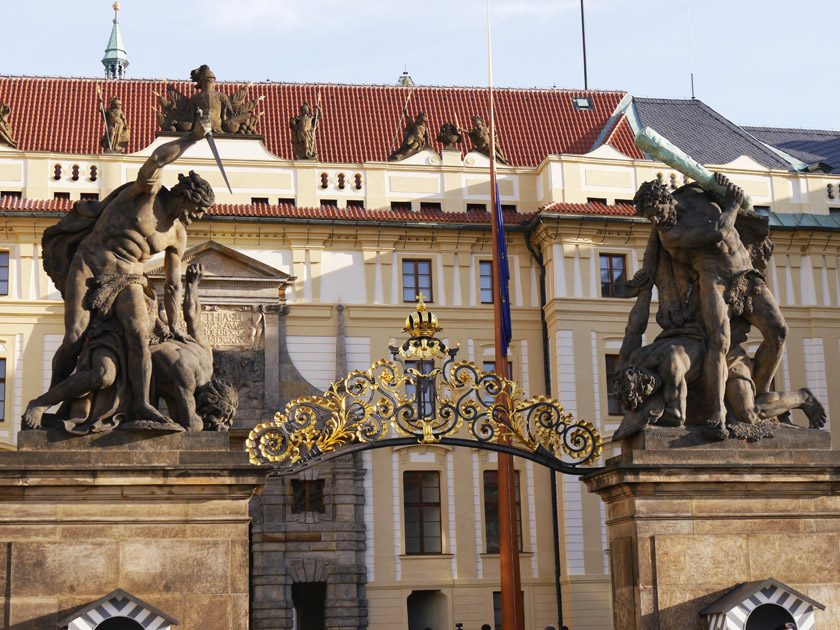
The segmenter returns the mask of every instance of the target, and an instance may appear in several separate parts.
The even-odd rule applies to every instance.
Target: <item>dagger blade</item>
[[[232,194],[232,190],[218,151],[216,143],[211,131],[207,131],[205,135],[214,157],[230,193]],[[197,108],[197,113],[200,118],[203,114],[200,108]]]

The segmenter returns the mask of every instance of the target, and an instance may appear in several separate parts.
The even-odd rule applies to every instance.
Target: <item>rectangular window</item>
[[[632,199],[622,199],[616,198],[614,202],[614,205],[618,206],[619,205],[625,205],[633,207],[635,205]]]
[[[512,212],[516,213],[517,211],[517,206],[513,204],[501,204],[501,208],[503,212]]]
[[[420,210],[423,211],[436,212],[440,212],[442,208],[441,207],[441,203],[437,202],[420,202]]]
[[[0,359],[0,421],[5,421],[5,407],[6,365],[6,359]]]
[[[592,204],[596,203],[601,204],[605,206],[607,205],[607,199],[605,198],[598,198],[588,197],[587,200],[587,204]]]
[[[398,211],[411,212],[412,208],[411,206],[411,202],[391,202],[390,206],[392,211]]]
[[[494,630],[502,630],[501,603],[501,592],[496,590],[493,594],[494,622]],[[520,599],[522,602],[522,608],[524,611],[524,591],[520,591]]]
[[[482,212],[487,213],[487,208],[486,204],[482,203],[467,203],[466,208],[467,212]]]
[[[251,197],[251,204],[254,205],[269,205],[269,199],[266,197]]]
[[[499,553],[499,503],[498,470],[486,470],[483,473],[484,493],[485,537],[487,553]],[[519,471],[514,471],[515,498],[516,504],[517,534],[519,551],[523,550],[522,543],[521,501],[520,494]]]
[[[754,205],[753,208],[754,212],[763,216],[768,216],[770,212],[770,206],[768,206]]]
[[[605,371],[607,398],[609,415],[624,415],[625,411],[615,394],[615,380],[617,372],[618,355],[608,354],[605,357]]]
[[[9,251],[0,251],[0,295],[9,295]]]
[[[438,471],[405,471],[404,476],[404,484],[403,489],[405,517],[405,554],[442,554],[440,478]]]
[[[324,494],[324,480],[292,480],[292,513],[311,512],[325,513]]]
[[[418,417],[427,418],[434,417],[435,411],[435,384],[433,379],[426,379],[418,378],[417,384],[406,384],[406,396],[415,396],[415,407],[418,412]],[[405,361],[406,369],[411,368],[416,370],[421,374],[430,374],[434,367],[434,361]]]
[[[840,207],[829,207],[829,214],[835,216],[840,215]]]
[[[278,205],[295,207],[296,206],[296,202],[294,198],[278,198]]]
[[[483,361],[482,368],[485,371],[495,371],[495,361]],[[508,379],[512,381],[512,362],[508,359],[507,364],[508,373],[501,375]]]
[[[363,210],[365,209],[364,200],[348,200],[346,206],[349,209],[356,209]]]
[[[83,201],[98,201],[99,199],[99,194],[97,193],[80,193],[80,200]]]
[[[488,303],[493,304],[493,276],[492,261],[480,261],[479,264],[480,286],[480,302],[486,304]]]
[[[431,260],[402,259],[402,268],[403,276],[402,280],[403,292],[403,301],[412,303],[416,302],[420,293],[422,293],[426,302],[433,302],[433,298],[431,276]]]
[[[54,199],[59,200],[70,200],[70,193],[68,192],[57,192],[55,193],[54,194]]]
[[[320,200],[320,206],[322,207],[337,208],[338,206],[338,201],[334,199],[324,199]]]
[[[22,195],[21,191],[4,191],[0,192],[0,197],[5,197],[9,198],[20,199]]]
[[[601,293],[602,297],[625,297],[625,285],[626,281],[625,264],[625,255],[599,254],[600,263]]]

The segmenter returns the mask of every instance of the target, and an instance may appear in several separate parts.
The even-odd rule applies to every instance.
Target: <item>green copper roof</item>
[[[120,31],[118,14],[119,8],[119,4],[115,2],[114,7],[115,13],[113,21],[113,25],[108,44],[105,50],[105,55],[101,60],[106,69],[116,65],[126,67],[128,63],[122,36]]]

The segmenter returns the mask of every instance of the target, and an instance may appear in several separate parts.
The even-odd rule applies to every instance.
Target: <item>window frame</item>
[[[605,377],[605,390],[607,397],[607,414],[611,416],[624,416],[626,412],[615,393],[615,380],[619,358],[618,354],[608,352],[604,354]]]
[[[618,253],[599,252],[599,278],[601,285],[601,298],[611,298],[624,299],[628,296],[626,295],[627,271],[627,255]],[[614,277],[615,269],[612,262],[617,259],[621,259],[622,263],[622,271],[624,276],[624,280],[620,285],[622,295],[616,295],[616,287],[619,286]],[[608,262],[608,266],[606,270],[609,278],[607,282],[603,281],[602,274],[605,270],[603,264],[605,258]],[[605,287],[608,289],[605,295]]]
[[[7,361],[7,356],[0,357],[0,424],[6,421],[6,403],[7,383],[8,383],[6,374],[8,362]]]
[[[300,479],[292,479],[291,484],[292,498],[290,506],[292,514],[313,513],[320,513],[322,514],[326,512],[325,496],[325,483],[324,479],[316,479],[312,480]],[[299,503],[299,496],[298,489],[303,489],[303,498],[302,507]],[[311,492],[313,487],[318,487],[320,490],[316,493]],[[313,501],[318,501],[319,503],[312,505]]]
[[[493,279],[493,265],[492,260],[479,260],[478,273],[479,271],[479,281],[478,285],[479,291],[479,303],[484,304],[494,304]],[[484,279],[489,277],[489,289],[485,288],[483,284]],[[489,290],[489,300],[485,300],[485,291]],[[483,273],[483,270],[489,268],[489,276]]]
[[[403,475],[403,517],[404,551],[405,555],[443,555],[443,515],[441,473],[437,470],[404,470]],[[437,501],[423,501],[424,476],[434,476],[437,486]],[[437,530],[437,536],[434,535],[434,521],[425,521],[423,515],[426,508],[437,508],[438,513]],[[411,476],[417,477],[415,482],[418,493],[417,501],[409,502],[407,482]],[[417,522],[418,536],[408,536],[410,522]],[[409,508],[415,508],[419,517],[417,521],[409,521],[408,512]],[[438,550],[427,550],[428,541],[438,540]],[[415,549],[409,547],[409,539],[418,541],[419,546]],[[427,526],[431,531],[432,536],[427,531]]]
[[[10,296],[10,270],[11,254],[10,250],[2,249],[0,252],[0,296]],[[3,285],[5,282],[5,291]]]
[[[434,303],[433,263],[433,259],[429,258],[410,258],[406,257],[401,259],[400,269],[402,274],[401,281],[403,303],[417,303],[417,295],[423,294],[425,303]],[[429,269],[428,274],[428,287],[424,287],[420,285],[420,279],[426,275],[418,272],[420,263],[426,263]],[[414,283],[414,287],[412,299],[406,299],[406,278],[411,277]],[[408,276],[406,270],[406,263],[413,264],[413,269]]]
[[[499,544],[500,531],[499,512],[499,496],[498,469],[488,469],[483,470],[482,477],[482,495],[484,511],[484,523],[485,527],[484,538],[485,553],[499,554],[501,550],[497,547],[492,549],[489,541],[491,524],[495,523],[497,544]],[[517,529],[519,548],[519,552],[524,552],[524,535],[522,517],[520,470],[514,470],[515,499],[517,514]],[[488,500],[488,475],[493,475],[495,480],[496,500]],[[495,518],[487,518],[494,514],[495,509]]]

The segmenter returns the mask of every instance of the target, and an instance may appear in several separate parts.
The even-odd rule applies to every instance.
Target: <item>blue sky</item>
[[[271,0],[183,2],[179,0],[123,0],[119,18],[129,59],[128,78],[188,79],[190,69],[207,62],[220,80],[235,80],[328,83],[394,83],[405,66],[418,85],[487,85],[486,0],[428,0],[412,3],[395,0]],[[836,0],[783,1],[779,0],[689,0],[695,95],[738,125],[839,129],[837,102],[840,82],[830,61],[835,56],[832,20],[836,15]],[[688,31],[685,0],[585,0],[589,88],[626,91],[645,97],[690,98]],[[508,87],[583,88],[579,0],[492,0],[494,85]],[[17,52],[4,58],[2,73],[17,75],[102,77],[101,59],[111,29],[111,1],[80,0],[47,2],[14,3],[4,30],[4,50]]]

